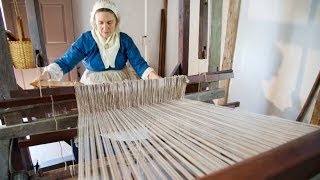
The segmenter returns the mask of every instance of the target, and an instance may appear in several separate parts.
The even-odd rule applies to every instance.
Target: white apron
[[[88,69],[85,70],[81,78],[80,82],[87,85],[92,84],[99,84],[108,83],[117,82],[125,80],[133,80],[137,79],[137,77],[134,73],[129,67],[125,66],[122,70],[110,70],[98,72],[89,71]]]

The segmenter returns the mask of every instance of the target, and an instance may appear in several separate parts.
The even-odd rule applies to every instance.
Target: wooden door
[[[41,17],[44,34],[44,38],[48,59],[49,62],[51,63],[56,59],[62,56],[65,52],[72,44],[74,41],[73,17],[72,8],[72,0],[39,0]],[[68,75],[64,77],[64,80],[75,81],[77,80],[77,70],[75,69],[68,74]]]
[[[72,10],[72,0],[39,0],[40,11],[44,37],[48,60],[51,63],[56,59],[62,56],[68,48],[74,41],[73,21]],[[7,30],[10,30],[17,38],[16,21],[16,15],[13,0],[2,0]],[[38,73],[37,69],[29,69],[19,70],[15,69],[16,80],[20,87],[24,89],[29,89],[33,87],[28,84],[34,79],[35,79]],[[22,18],[23,24],[23,28],[25,33],[25,37],[30,38],[28,24],[27,13],[26,9],[25,0],[17,0],[18,7]],[[64,76],[63,80],[72,81],[78,80],[77,75],[77,70],[75,69],[68,74]]]
[[[13,0],[2,0],[2,2],[4,13],[7,30],[10,30],[17,38],[18,36],[16,22],[17,16],[15,12],[15,10]],[[24,33],[26,38],[29,38],[29,32],[27,16],[26,8],[25,4],[25,0],[17,0],[17,3],[21,18],[22,18],[23,26]]]

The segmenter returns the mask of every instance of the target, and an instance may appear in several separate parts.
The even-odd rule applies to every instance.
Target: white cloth
[[[118,52],[120,48],[120,34],[119,32],[115,32],[107,39],[106,39],[99,33],[97,29],[93,29],[92,31],[91,29],[91,33],[98,46],[101,57],[102,60],[106,69],[110,67],[114,68],[115,66],[115,60]]]
[[[118,9],[114,3],[108,0],[98,0],[94,5],[91,14],[90,21],[92,28],[91,33],[93,37],[97,44],[101,57],[102,60],[106,69],[110,67],[114,68],[115,66],[115,60],[118,52],[120,48],[120,39],[119,20],[119,16]],[[117,20],[117,24],[115,30],[111,36],[106,39],[100,33],[96,25],[95,18],[95,14],[98,9],[103,9],[101,8],[106,8],[111,10],[112,11],[113,11],[116,16]]]
[[[61,80],[63,76],[63,72],[59,65],[56,63],[52,63],[50,64],[44,68],[44,72],[45,71],[49,72],[50,76],[50,79],[53,80],[59,81]]]
[[[154,71],[154,69],[150,67],[148,67],[144,72],[141,77],[141,79],[145,79],[144,80],[148,79],[149,74],[153,71]]]
[[[100,72],[93,72],[86,69],[81,78],[80,82],[84,84],[93,84],[106,83],[125,80],[126,79],[134,79],[137,77],[134,73],[130,71],[128,67],[127,66],[122,70],[111,70]],[[59,65],[55,63],[52,63],[44,68],[44,72],[45,71],[49,72],[51,77],[50,79],[53,80],[59,81],[61,80],[63,76],[63,72]],[[143,73],[141,78],[146,80],[147,78],[148,80],[148,76],[151,71],[154,71],[153,68],[149,67]]]
[[[108,83],[117,82],[125,80],[129,80],[134,78],[134,76],[130,75],[130,72],[127,67],[126,67],[121,70],[112,70],[97,72],[93,72],[86,69],[81,78],[80,82],[87,85],[90,84],[99,84]]]
[[[92,10],[90,14],[90,23],[93,29],[97,28],[96,27],[95,21],[94,17],[97,10],[100,9],[105,8],[109,9],[114,12],[114,13],[116,16],[118,20],[118,24],[119,23],[119,19],[120,19],[117,6],[114,4],[116,3],[114,3],[109,0],[98,0],[94,5]]]

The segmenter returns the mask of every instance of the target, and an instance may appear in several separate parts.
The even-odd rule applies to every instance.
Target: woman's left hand
[[[158,75],[158,74],[153,71],[151,71],[148,76],[148,79],[158,79],[162,78],[162,77]]]

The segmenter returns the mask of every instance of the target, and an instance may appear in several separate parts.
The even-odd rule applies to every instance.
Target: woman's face
[[[95,18],[96,23],[99,33],[105,38],[111,37],[109,36],[115,31],[117,22],[116,18],[114,14],[110,12],[96,12],[95,17]]]

